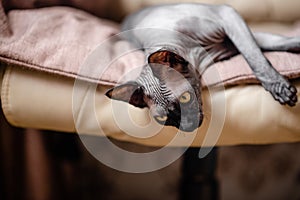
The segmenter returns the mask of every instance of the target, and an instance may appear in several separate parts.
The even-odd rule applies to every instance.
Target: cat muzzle
[[[180,126],[179,127],[178,126],[179,130],[186,132],[192,132],[201,126],[201,125],[203,121],[203,115],[199,113],[196,115],[195,115],[184,117],[181,118]]]

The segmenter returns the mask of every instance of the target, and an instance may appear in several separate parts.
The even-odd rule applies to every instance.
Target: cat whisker
[[[209,117],[206,115],[204,115],[203,119],[208,120],[209,120]]]
[[[202,111],[204,119],[209,120],[209,119],[211,115],[211,111],[209,110],[207,110],[203,109]]]
[[[186,133],[181,131],[177,132],[180,134],[177,134],[181,137],[186,137]]]

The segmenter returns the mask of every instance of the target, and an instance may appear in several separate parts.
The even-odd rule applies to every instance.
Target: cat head
[[[202,104],[200,90],[200,75],[186,60],[176,54],[169,51],[159,51],[150,55],[148,59],[148,64],[144,68],[141,74],[137,80],[128,82],[115,87],[107,91],[106,94],[109,98],[116,100],[128,102],[130,104],[137,107],[142,108],[148,107],[153,117],[159,124],[176,127],[182,131],[191,132],[200,126],[203,119]]]

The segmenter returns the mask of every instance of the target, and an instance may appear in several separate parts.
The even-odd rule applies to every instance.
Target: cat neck
[[[145,95],[149,96],[155,103],[159,104],[165,108],[168,104],[170,99],[174,99],[172,92],[168,89],[165,83],[161,81],[155,76],[154,75],[152,70],[148,63],[147,65],[145,65],[140,75],[137,79],[136,82],[142,86],[144,90]]]

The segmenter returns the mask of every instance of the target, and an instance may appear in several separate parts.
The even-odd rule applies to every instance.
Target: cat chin
[[[195,128],[181,129],[181,128],[180,126],[179,130],[185,132],[190,133],[195,131],[195,130],[199,127]]]
[[[195,124],[191,123],[192,124],[182,124],[178,127],[177,127],[180,131],[187,132],[193,132],[200,127],[201,123],[200,124],[200,125]]]

